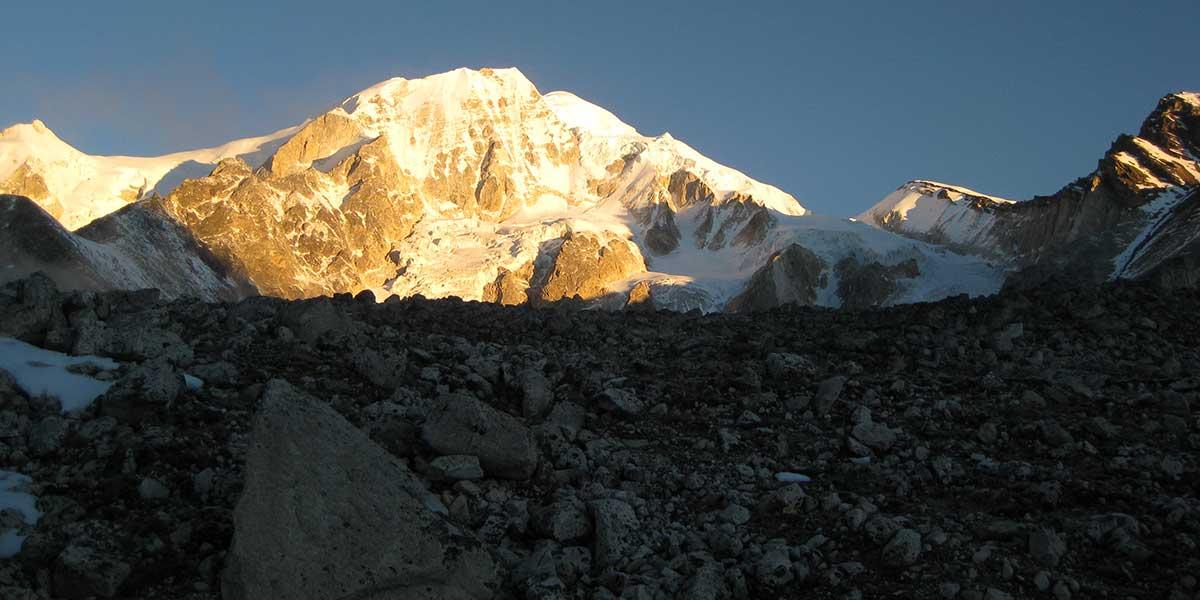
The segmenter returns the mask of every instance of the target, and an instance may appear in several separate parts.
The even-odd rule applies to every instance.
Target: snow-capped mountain
[[[1070,184],[1053,195],[1020,202],[988,196],[960,187],[920,180],[907,183],[856,219],[894,233],[997,260],[1017,270],[1037,266],[1042,273],[1070,273],[1073,277],[1093,281],[1105,279],[1155,277],[1194,285],[1197,281],[1196,258],[1200,253],[1200,201],[1196,195],[1200,182],[1200,93],[1182,92],[1165,96],[1144,122],[1137,136],[1122,135],[1114,142],[1093,173]]]
[[[208,174],[178,181],[146,171],[127,180],[112,178],[105,189],[139,187],[130,199],[158,191],[157,206],[261,293],[292,298],[366,289],[376,292],[534,304],[578,297],[605,306],[622,306],[632,296],[665,307],[750,310],[786,303],[865,306],[995,291],[1003,279],[1002,271],[987,262],[853,222],[811,216],[791,195],[710,160],[670,135],[644,136],[607,111],[566,92],[541,93],[517,69],[458,70],[417,80],[394,78],[362,91],[298,127],[186,161],[220,160]],[[105,209],[77,186],[74,192],[43,194],[68,207],[87,206],[60,214],[93,215]],[[25,163],[56,164],[34,149],[25,150]],[[50,167],[41,176],[45,181],[70,179]]]

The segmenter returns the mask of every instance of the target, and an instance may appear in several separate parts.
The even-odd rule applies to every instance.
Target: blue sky
[[[543,92],[566,89],[609,109],[646,135],[669,131],[705,154],[790,192],[816,212],[844,216],[863,210],[910,178],[937,179],[1016,199],[1049,192],[1090,171],[1118,132],[1134,132],[1161,94],[1200,87],[1195,41],[1200,2],[1039,1],[851,2],[468,2],[109,2],[19,2],[5,8],[0,126],[40,117],[65,140],[90,153],[152,154],[218,143],[291,125],[380,80],[395,76],[417,77],[462,66],[518,66]]]

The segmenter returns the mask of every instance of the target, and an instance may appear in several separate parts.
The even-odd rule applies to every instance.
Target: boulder
[[[595,525],[595,537],[593,547],[594,562],[601,567],[612,567],[617,565],[621,559],[628,557],[637,546],[641,525],[632,507],[625,502],[615,499],[594,500],[590,505],[591,511]]]
[[[315,599],[341,598],[388,599],[424,598],[457,599],[492,597],[498,582],[497,568],[489,554],[474,540],[451,526],[439,513],[445,510],[404,465],[330,408],[301,393],[282,380],[272,380],[266,387],[255,423],[245,469],[245,487],[234,514],[234,535],[222,579],[223,597],[238,600],[265,598]]]
[[[173,403],[185,386],[183,375],[174,369],[166,359],[160,358],[134,367],[99,398],[101,413],[127,423],[136,423],[142,421],[148,414],[168,407]]]
[[[539,454],[534,437],[529,429],[516,418],[497,410],[466,393],[449,393],[441,396],[431,408],[429,417],[422,431],[425,442],[436,452],[442,455],[463,454],[477,456],[486,473],[495,477],[520,480],[530,478],[538,466]]]

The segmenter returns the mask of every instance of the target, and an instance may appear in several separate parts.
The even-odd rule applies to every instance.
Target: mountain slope
[[[254,293],[254,288],[244,279],[230,272],[183,228],[169,219],[150,202],[139,203],[103,217],[73,233],[63,228],[52,216],[30,199],[12,195],[0,195],[0,282],[12,281],[38,271],[44,272],[62,288],[98,290],[156,288],[168,297],[188,296],[211,301],[236,299]]]
[[[657,306],[712,311],[725,309],[732,298],[751,293],[756,299],[736,306],[761,308],[796,301],[832,306],[867,306],[995,291],[1003,277],[990,264],[853,223],[813,217],[791,195],[712,161],[669,134],[646,137],[601,108],[563,91],[543,95],[517,69],[460,70],[419,79],[394,78],[362,91],[266,145],[253,161],[228,156],[206,175],[181,181],[158,205],[233,271],[244,275],[264,294],[293,298],[369,289],[380,295],[395,294],[537,304],[576,298],[598,305],[620,307],[636,286]],[[767,268],[773,256],[796,244],[815,255],[818,276],[810,281],[787,282],[788,272],[770,275],[779,285],[747,287],[755,273]],[[787,291],[797,285],[810,290],[802,295]]]
[[[999,260],[1016,269],[1038,266],[1060,271],[1069,267],[1073,275],[1089,280],[1146,277],[1177,256],[1194,252],[1200,218],[1194,198],[1200,179],[1200,94],[1184,92],[1164,96],[1143,124],[1137,136],[1122,135],[1116,139],[1093,173],[1072,183],[1052,195],[1019,202],[990,197],[958,187],[926,181],[911,181],[856,218],[861,221],[899,234]]]

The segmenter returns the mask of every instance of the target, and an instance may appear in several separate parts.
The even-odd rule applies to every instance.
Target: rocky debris
[[[184,377],[169,364],[165,358],[159,358],[134,367],[118,380],[98,400],[102,413],[126,423],[139,423],[151,412],[168,409],[185,387]]]
[[[190,366],[124,357],[118,369],[87,373],[122,386],[150,368],[206,380],[129,420],[107,415],[103,402],[65,416],[53,398],[30,398],[0,375],[0,469],[26,474],[41,517],[34,525],[12,511],[0,511],[0,526],[28,536],[16,558],[0,562],[0,597],[121,597],[201,600],[221,597],[223,574],[257,586],[241,569],[255,561],[292,576],[278,585],[314,585],[320,579],[355,585],[394,579],[361,571],[367,560],[403,561],[409,547],[451,557],[446,567],[414,558],[431,586],[448,585],[457,561],[491,560],[480,595],[515,598],[988,598],[1195,597],[1200,535],[1199,461],[1200,309],[1193,292],[1122,285],[1083,290],[1048,288],[855,313],[799,308],[740,315],[588,312],[411,299],[376,304],[345,295],[296,305],[264,297],[217,305],[126,294],[60,293],[48,305],[55,341],[67,350],[93,330],[131,319],[177,335],[194,355]],[[280,316],[317,306],[322,319],[341,324],[306,342],[302,321]],[[15,285],[0,288],[0,302],[21,303]],[[1011,352],[996,343],[1000,332],[1014,344]],[[257,414],[269,434],[253,432]]]
[[[488,552],[475,541],[458,534],[436,511],[431,498],[411,472],[330,408],[301,393],[282,380],[272,380],[265,388],[246,461],[246,486],[234,515],[234,534],[222,581],[222,597],[237,599],[275,597],[298,598],[390,597],[405,598],[489,598],[496,583],[496,568]]]
[[[114,554],[101,551],[89,545],[73,544],[64,549],[55,560],[53,572],[53,582],[54,594],[61,598],[82,599],[94,597],[112,598],[117,596],[121,586],[131,573],[131,567]]]
[[[529,429],[516,418],[497,410],[465,393],[443,394],[431,408],[429,418],[421,431],[424,439],[434,451],[443,454],[466,454],[477,456],[485,471],[492,476],[513,479],[529,479],[538,466],[539,456],[538,448]]]

